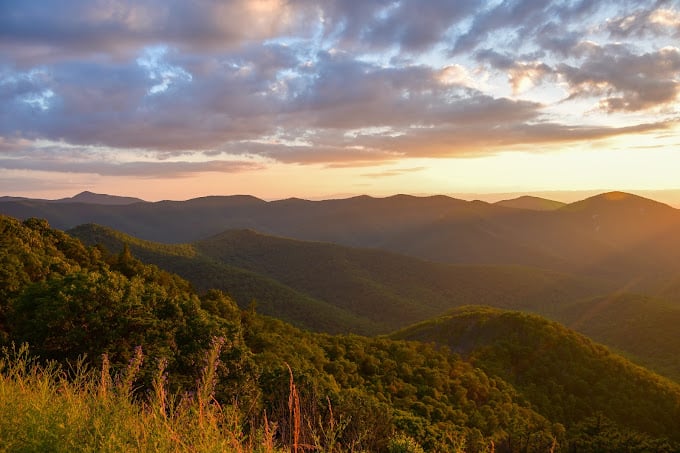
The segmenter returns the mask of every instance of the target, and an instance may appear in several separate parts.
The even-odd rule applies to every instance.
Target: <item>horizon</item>
[[[250,193],[264,199],[313,198],[343,194],[382,196],[401,192],[423,194],[555,194],[594,193],[606,189],[661,194],[679,206],[677,171],[680,167],[680,7],[677,2],[577,2],[572,0],[467,2],[398,0],[393,2],[285,2],[277,0],[167,3],[159,0],[104,2],[69,0],[60,4],[39,0],[32,2],[4,2],[0,8],[0,194],[53,199],[84,191],[128,194],[132,189],[140,199],[187,199],[213,193]]]
[[[247,196],[256,198],[268,202],[282,201],[289,199],[300,199],[310,201],[319,201],[345,199],[366,196],[377,199],[394,197],[402,195],[423,198],[437,196],[441,196],[468,201],[481,201],[493,204],[498,202],[512,200],[527,196],[568,204],[584,200],[589,198],[614,192],[618,192],[637,196],[666,204],[676,209],[680,209],[680,189],[675,189],[655,191],[633,190],[606,190],[563,191],[484,193],[422,194],[414,193],[396,193],[376,196],[364,193],[348,194],[330,194],[326,196],[306,197],[265,198],[252,194],[243,193],[223,194],[207,194],[189,198],[175,199],[162,198],[158,199],[147,199],[131,194],[121,195],[123,194],[104,193],[87,190],[70,195],[53,198],[43,198],[27,196],[8,195],[0,194],[0,198],[5,197],[14,197],[32,200],[49,201],[55,201],[69,199],[84,194],[98,195],[127,198],[137,198],[144,202],[154,203],[164,201],[175,201],[179,202],[208,197],[226,197]]]

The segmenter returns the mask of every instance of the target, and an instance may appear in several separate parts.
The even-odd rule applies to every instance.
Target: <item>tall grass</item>
[[[104,357],[102,370],[88,369],[82,361],[65,368],[53,362],[43,364],[31,359],[27,346],[5,349],[0,360],[0,452],[25,452],[40,451],[63,452],[95,451],[120,452],[277,452],[286,450],[274,443],[276,427],[265,419],[261,430],[253,436],[245,438],[237,407],[219,405],[214,398],[215,370],[223,341],[215,340],[207,354],[206,364],[195,392],[180,396],[168,395],[165,384],[165,361],[159,362],[150,393],[142,398],[133,396],[133,384],[144,357],[139,348],[127,368],[119,375],[111,377],[108,359]]]
[[[159,360],[148,391],[142,395],[135,391],[134,385],[144,359],[141,348],[137,348],[127,367],[113,377],[107,355],[103,355],[101,369],[97,370],[88,367],[82,360],[64,367],[54,362],[42,363],[31,357],[27,346],[3,348],[0,358],[0,452],[191,452],[282,453],[362,451],[353,445],[342,446],[339,441],[348,420],[336,420],[328,398],[329,419],[324,424],[318,417],[306,416],[301,409],[300,396],[290,366],[288,420],[282,420],[287,432],[278,432],[277,423],[269,421],[265,411],[258,427],[247,426],[236,406],[220,404],[214,396],[220,352],[225,339],[215,338],[207,352],[201,376],[194,391],[179,395],[168,393],[166,382],[166,360]],[[412,438],[396,436],[387,448],[391,452],[422,452]],[[303,431],[309,435],[311,443],[303,443],[300,436]],[[287,437],[287,445],[276,441]],[[313,426],[312,420],[316,420],[320,426]]]

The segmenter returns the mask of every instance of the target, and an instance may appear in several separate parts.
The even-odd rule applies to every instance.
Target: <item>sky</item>
[[[680,1],[526,0],[479,1],[475,0],[183,0],[1,0],[0,5],[0,195],[59,198],[85,191],[140,197],[147,200],[184,199],[208,195],[251,194],[268,200],[295,197],[314,199],[367,194],[469,194],[552,193],[556,199],[605,190],[622,190],[675,195],[680,206],[680,29]]]

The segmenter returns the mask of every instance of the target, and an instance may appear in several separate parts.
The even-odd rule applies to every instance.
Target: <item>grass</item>
[[[327,426],[312,427],[314,445],[302,444],[300,438],[303,423],[311,423],[301,412],[299,396],[290,366],[289,413],[290,445],[284,445],[277,441],[277,423],[269,421],[265,412],[259,425],[248,430],[237,407],[220,404],[214,397],[219,354],[224,342],[223,338],[215,338],[206,354],[206,361],[195,391],[180,395],[169,395],[165,383],[165,360],[159,360],[150,390],[141,395],[134,385],[144,358],[141,348],[137,348],[126,369],[112,377],[108,358],[104,355],[101,371],[88,368],[82,360],[67,367],[52,362],[42,363],[30,355],[27,346],[3,348],[0,358],[0,452],[171,452],[300,453],[314,451],[329,453],[356,450],[343,447],[337,442],[346,424],[334,419],[330,399],[328,405],[330,420]],[[392,439],[388,448],[390,452],[418,452],[423,451],[412,439],[402,435]]]
[[[215,371],[222,342],[216,339],[207,354],[207,362],[195,392],[179,396],[168,395],[165,385],[164,361],[159,362],[151,390],[142,396],[136,396],[133,387],[137,371],[144,358],[140,348],[122,374],[111,377],[107,359],[100,370],[88,369],[81,361],[67,368],[52,362],[43,365],[29,356],[27,347],[4,349],[0,364],[0,452],[32,452],[36,451],[69,452],[99,451],[114,452],[283,452],[283,447],[275,445],[276,426],[264,418],[262,427],[252,435],[246,437],[237,407],[220,405],[214,398]]]

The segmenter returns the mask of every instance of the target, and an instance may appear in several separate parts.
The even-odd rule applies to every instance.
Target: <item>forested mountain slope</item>
[[[447,346],[490,375],[499,377],[513,384],[539,412],[570,427],[589,417],[605,414],[624,431],[631,429],[657,436],[673,435],[680,415],[680,400],[677,393],[679,386],[625,360],[603,347],[557,323],[530,314],[480,307],[463,307],[439,318],[420,323],[393,334],[393,338],[415,340]],[[648,415],[659,410],[665,414],[662,419],[652,420]],[[641,398],[646,402],[642,404],[635,403]]]
[[[680,308],[677,303],[673,303],[666,300],[638,294],[622,293],[613,293],[608,295],[585,299],[560,307],[559,313],[547,314],[551,319],[556,319],[568,327],[578,331],[599,342],[609,346],[631,358],[636,362],[680,382],[680,362],[678,352],[680,348]]]
[[[462,353],[463,359],[445,349],[418,342],[310,333],[248,310],[242,312],[221,292],[211,291],[199,297],[185,280],[136,260],[127,248],[111,256],[97,247],[88,247],[39,220],[19,221],[0,215],[0,315],[1,344],[28,341],[36,354],[62,362],[87,354],[86,361],[100,367],[104,352],[114,371],[135,363],[142,368],[133,386],[144,396],[159,358],[167,359],[168,386],[178,392],[195,385],[203,354],[217,336],[223,342],[215,396],[225,408],[233,400],[244,439],[249,436],[249,426],[262,430],[263,412],[280,427],[278,442],[291,443],[292,426],[300,442],[331,448],[350,448],[382,452],[396,435],[408,436],[430,451],[451,451],[463,445],[467,451],[488,451],[492,442],[496,451],[532,451],[563,450],[596,451],[604,445],[614,452],[623,445],[639,450],[675,451],[680,434],[675,420],[680,416],[680,387],[634,365],[561,326],[536,317],[490,309],[462,310],[404,331],[399,336],[443,343]],[[139,346],[148,359],[142,362],[134,347]],[[296,410],[289,409],[288,401],[295,401]]]
[[[467,451],[486,451],[492,442],[499,451],[543,451],[558,444],[566,448],[572,440],[561,427],[529,407],[509,384],[488,375],[451,353],[424,344],[353,336],[334,336],[310,333],[250,311],[241,311],[224,295],[212,290],[199,298],[185,280],[133,259],[128,250],[109,256],[97,248],[84,247],[80,242],[36,219],[22,223],[1,215],[0,282],[1,344],[28,341],[35,354],[64,363],[86,353],[85,360],[96,367],[108,362],[114,371],[135,365],[142,368],[128,388],[138,390],[140,399],[147,394],[158,358],[166,359],[168,388],[181,392],[195,385],[205,351],[220,337],[222,344],[215,397],[223,407],[239,402],[228,410],[238,411],[238,423],[245,439],[270,419],[279,428],[277,441],[287,445],[295,431],[300,443],[332,448],[383,451],[394,436],[407,435],[431,451],[449,451],[464,444]],[[289,397],[294,399],[296,410],[289,409]],[[292,391],[291,375],[298,390]]]
[[[294,240],[266,235],[247,230],[232,230],[192,244],[168,245],[139,240],[107,228],[94,225],[85,225],[69,231],[89,245],[102,244],[117,254],[127,244],[137,257],[184,276],[199,289],[218,288],[230,293],[244,308],[255,297],[263,312],[297,323],[298,319],[291,315],[296,306],[305,306],[299,300],[291,307],[274,307],[270,296],[262,302],[251,289],[254,277],[259,275],[262,286],[282,285],[299,295],[327,304],[352,316],[357,323],[352,331],[362,333],[382,333],[440,314],[453,307],[473,303],[541,311],[586,297],[607,293],[613,286],[596,280],[579,278],[555,272],[516,266],[457,266],[425,261],[376,249],[359,249],[324,243]],[[312,325],[305,321],[300,326],[334,332],[328,325]],[[270,294],[280,297],[281,286],[270,290]],[[308,305],[309,309],[323,309],[322,305]],[[344,329],[347,325],[338,324],[337,329]]]
[[[539,269],[513,266],[465,266],[434,263],[373,249],[360,249],[316,242],[300,241],[265,235],[247,230],[233,230],[193,244],[175,245],[147,242],[97,225],[84,225],[70,231],[89,245],[101,244],[117,254],[128,244],[135,256],[185,277],[200,291],[217,288],[227,292],[244,309],[255,300],[258,311],[290,322],[297,326],[330,333],[351,332],[366,334],[384,333],[443,313],[451,308],[472,304],[534,312],[558,321],[611,347],[635,361],[680,382],[680,358],[677,353],[680,337],[675,327],[680,319],[680,306],[668,300],[621,291],[613,284]]]

